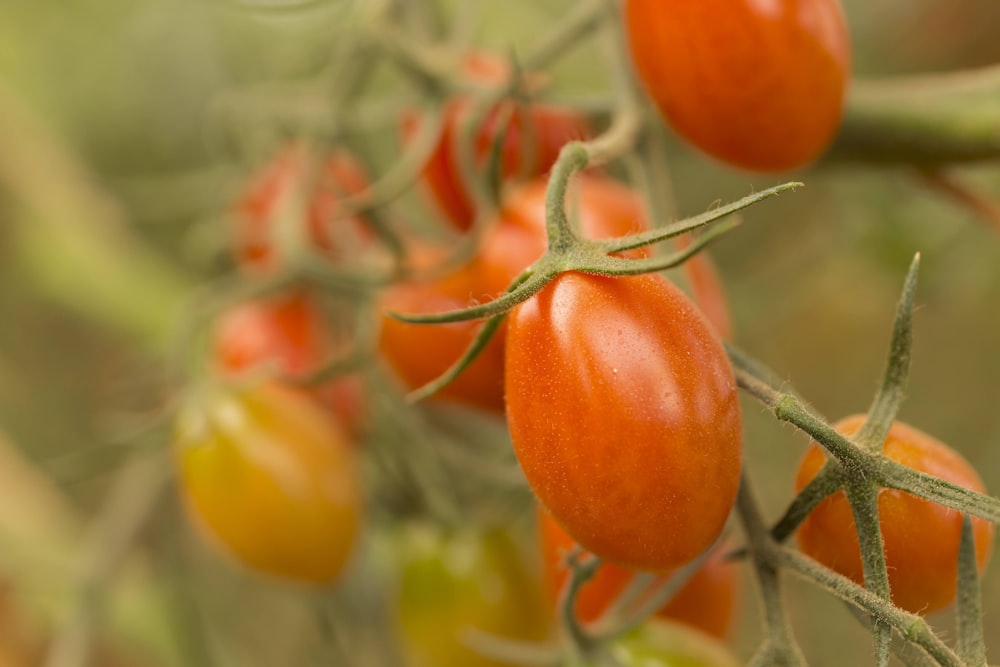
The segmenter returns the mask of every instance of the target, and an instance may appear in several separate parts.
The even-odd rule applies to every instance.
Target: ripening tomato
[[[490,112],[474,134],[476,167],[486,168],[494,144],[502,135],[501,162],[501,177],[505,180],[520,176],[531,178],[547,172],[556,159],[562,146],[570,141],[585,138],[591,133],[586,117],[569,107],[538,103],[523,104],[506,99]],[[438,142],[424,169],[424,180],[438,206],[452,224],[460,230],[469,229],[475,217],[474,203],[466,188],[459,161],[458,146],[463,120],[472,109],[469,99],[459,98],[450,101],[445,108],[443,126]],[[505,61],[480,54],[472,54],[465,59],[463,74],[473,81],[493,84],[509,77],[510,69]],[[419,132],[422,120],[418,114],[410,113],[403,116],[403,140],[409,140]]]
[[[665,119],[684,138],[713,157],[742,168],[776,172],[797,167],[814,160],[827,146],[839,125],[850,66],[849,36],[839,0],[701,0],[694,2],[675,0],[626,0],[625,16],[632,57],[639,75]]]
[[[626,667],[740,667],[740,664],[727,647],[717,640],[693,628],[654,617],[634,631],[612,642],[606,650],[613,662],[602,661],[600,654],[591,659],[572,663],[572,667],[599,667],[606,664],[614,664]]]
[[[732,624],[739,596],[739,573],[735,563],[726,561],[724,549],[716,549],[666,605],[657,612],[657,616],[686,624],[718,638],[725,638]],[[596,620],[626,588],[636,571],[603,562],[596,574],[578,590],[576,605],[577,618],[585,623]],[[575,541],[558,525],[548,512],[538,509],[540,541],[545,577],[550,603],[555,604],[570,574],[564,559],[576,545]],[[653,586],[661,585],[667,577],[658,577]]]
[[[517,547],[508,534],[498,531],[482,533],[469,529],[451,531],[429,526],[410,526],[396,551],[401,559],[398,586],[397,622],[408,667],[500,667],[505,664],[485,657],[467,646],[467,634],[472,628],[502,639],[539,640],[546,638],[549,626],[539,581],[527,567]]]
[[[305,216],[291,223],[304,225],[308,240],[322,253],[331,257],[344,257],[369,244],[373,237],[367,224],[362,216],[353,216],[341,221],[335,219],[343,197],[359,194],[369,186],[369,179],[362,165],[347,150],[337,149],[328,153],[317,167],[318,173],[313,176],[309,174],[310,155],[304,145],[295,145],[284,150],[257,176],[234,208],[236,253],[237,261],[246,268],[265,271],[274,269],[280,259],[275,256],[275,226],[287,216]],[[297,208],[296,196],[301,198],[301,208]]]
[[[899,490],[883,488],[879,492],[878,509],[892,599],[897,606],[914,613],[928,613],[945,607],[955,599],[957,582],[957,561],[962,525],[962,513]],[[862,584],[864,577],[859,544],[852,511],[842,490],[824,500],[801,525],[797,534],[798,543],[803,552],[830,568]],[[893,424],[881,451],[890,459],[914,469],[984,494],[984,485],[973,467],[947,445],[907,424],[898,421]],[[818,473],[825,461],[824,450],[814,442],[800,464],[796,479],[796,489],[800,490]],[[993,525],[976,517],[973,521],[977,560],[980,570],[984,567],[992,547]],[[834,425],[837,431],[848,436],[856,434],[865,422],[865,415],[852,415]]]
[[[261,572],[307,583],[329,583],[341,572],[353,549],[360,520],[360,494],[351,451],[337,424],[306,394],[275,382],[264,382],[230,389],[209,388],[185,406],[179,415],[174,448],[180,486],[188,513],[205,536],[246,565]]]
[[[386,291],[382,300],[383,310],[417,313],[430,313],[458,309],[497,298],[520,273],[543,255],[547,246],[545,227],[545,179],[511,189],[504,200],[499,217],[487,228],[478,254],[471,262],[451,275],[428,282],[412,282],[395,286]],[[439,376],[461,356],[483,325],[479,321],[434,325],[408,324],[383,315],[379,349],[399,377],[411,388],[421,386]],[[647,230],[649,225],[642,202],[633,189],[607,178],[585,175],[575,179],[568,196],[569,212],[584,237],[596,239],[612,238]],[[439,397],[502,414],[504,410],[503,393],[503,371],[506,328],[505,323],[478,358],[452,383],[439,392]],[[637,249],[621,254],[627,258],[646,257],[647,250]]]
[[[319,369],[331,358],[335,344],[333,332],[325,324],[321,313],[311,297],[306,292],[295,292],[269,299],[243,303],[225,312],[216,323],[214,334],[215,358],[223,371],[237,373],[273,362],[281,372],[294,377],[305,376]],[[361,378],[356,375],[344,375],[316,388],[312,392],[323,406],[327,406],[357,441],[364,431],[365,413]]]
[[[719,535],[734,502],[739,484],[742,445],[740,408],[733,373],[721,343],[703,316],[678,288],[658,274],[614,278],[572,272],[561,274],[531,299],[516,307],[509,318],[505,375],[507,419],[516,456],[532,489],[557,522],[583,547],[610,563],[651,571],[669,571],[689,561],[710,546]]]

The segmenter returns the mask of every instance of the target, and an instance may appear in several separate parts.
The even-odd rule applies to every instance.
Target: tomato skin
[[[700,0],[696,3],[678,0],[626,0],[625,19],[633,61],[639,76],[667,122],[686,140],[712,156],[734,166],[761,171],[779,171],[799,167],[815,159],[827,147],[839,125],[850,66],[849,36],[839,0]]]
[[[505,379],[508,424],[514,449],[523,471],[537,498],[580,545],[610,563],[651,571],[668,571],[688,562],[711,545],[719,535],[734,502],[739,483],[742,445],[740,411],[735,380],[723,347],[705,319],[677,288],[660,275],[611,278],[571,272],[561,274],[531,299],[515,308],[509,318]]]
[[[572,108],[540,103],[519,104],[511,100],[504,100],[488,113],[483,123],[474,133],[476,166],[483,170],[487,167],[493,145],[502,133],[501,164],[501,178],[506,181],[519,176],[530,178],[546,173],[555,161],[562,146],[573,140],[584,139],[592,133],[587,119]],[[474,201],[465,186],[458,153],[461,129],[465,118],[473,110],[470,99],[461,97],[451,100],[445,107],[441,135],[423,171],[423,179],[434,200],[449,222],[459,230],[468,230],[475,218]],[[502,60],[474,53],[465,60],[464,74],[471,80],[488,83],[498,82],[509,76],[509,65]],[[419,132],[422,120],[417,113],[403,115],[402,130],[404,141],[408,141]],[[530,139],[532,146],[525,145]]]
[[[308,293],[299,291],[269,299],[246,302],[224,312],[216,323],[214,331],[214,356],[221,371],[235,375],[271,363],[276,364],[281,372],[292,377],[302,377],[318,370],[331,358],[335,341],[317,306]],[[363,383],[358,375],[343,375],[311,390],[319,402],[331,411],[352,437],[352,441],[359,441],[364,435],[366,420]]]
[[[655,618],[648,621],[636,630],[613,642],[608,650],[616,665],[643,667],[740,667],[740,663],[722,643],[698,630],[662,619]],[[586,662],[572,663],[572,667],[598,667],[606,662]]]
[[[955,600],[957,580],[957,559],[962,527],[962,516],[959,512],[896,489],[880,489],[878,507],[892,599],[897,606],[914,613],[928,613],[945,607]],[[799,527],[797,538],[800,549],[812,558],[861,584],[864,578],[859,544],[852,512],[844,492],[840,491],[822,502]],[[943,443],[911,426],[898,421],[893,423],[882,451],[890,459],[906,466],[978,492],[986,493],[978,473],[959,454]],[[824,450],[814,442],[801,461],[794,486],[799,491],[818,473],[825,461]],[[980,570],[984,567],[992,547],[994,528],[988,521],[973,518],[977,562]],[[834,429],[845,435],[855,435],[864,423],[865,415],[852,415],[836,423]]]
[[[369,178],[359,161],[345,150],[337,149],[324,156],[314,187],[308,188],[304,181],[308,176],[309,155],[305,146],[296,144],[281,151],[253,180],[235,206],[235,255],[239,264],[249,271],[266,272],[275,270],[280,262],[273,243],[274,227],[280,216],[289,212],[293,196],[300,195],[305,198],[305,225],[308,238],[317,250],[332,258],[347,255],[372,241],[373,236],[363,217],[353,216],[330,225],[326,222],[335,217],[342,197],[359,194],[369,186]]]
[[[726,561],[724,549],[717,549],[663,608],[657,612],[656,616],[680,622],[720,639],[726,638],[732,625],[739,596],[739,575],[736,563]],[[547,512],[540,508],[538,516],[545,581],[550,603],[555,607],[559,594],[571,574],[563,559],[576,546],[575,542]],[[579,589],[576,604],[576,615],[581,622],[595,621],[628,585],[636,572],[610,563],[603,563],[595,575]],[[657,579],[653,586],[663,583],[664,577]]]
[[[383,311],[431,313],[467,307],[472,303],[489,301],[501,295],[519,274],[543,255],[547,246],[545,227],[545,198],[546,180],[542,179],[512,189],[507,193],[499,216],[487,228],[478,254],[471,262],[449,276],[428,282],[412,282],[394,286],[384,293],[381,303]],[[464,322],[441,325],[415,325],[401,322],[384,314],[381,322],[380,351],[398,376],[411,388],[421,386],[439,376],[459,358],[481,329],[482,321]],[[570,209],[584,237],[598,239],[613,238],[649,229],[641,198],[631,188],[607,178],[596,176],[581,176],[574,182],[569,195]],[[483,353],[454,381],[436,395],[440,400],[451,400],[499,414],[505,411],[503,376],[506,327],[504,322]],[[624,257],[639,258],[648,254],[644,248],[621,253]]]
[[[307,394],[272,381],[234,389],[211,388],[196,402],[189,403],[179,415],[174,450],[180,486],[188,513],[205,537],[249,567],[260,572],[306,583],[321,584],[332,582],[343,569],[353,549],[360,523],[361,503],[352,454],[341,430]]]
[[[549,625],[539,582],[526,566],[515,544],[506,533],[495,531],[481,534],[469,529],[452,531],[420,525],[407,531],[398,550],[402,558],[397,595],[397,620],[408,667],[500,667],[506,664],[482,656],[464,644],[462,635],[469,627],[506,639],[541,640],[547,637]]]

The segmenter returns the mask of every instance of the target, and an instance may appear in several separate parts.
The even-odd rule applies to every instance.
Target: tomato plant
[[[537,102],[523,103],[508,99],[494,107],[474,133],[474,153],[477,167],[484,168],[495,143],[502,140],[500,163],[501,179],[508,180],[519,176],[529,178],[545,173],[554,162],[562,146],[570,141],[590,136],[590,126],[584,115],[571,108]],[[442,131],[437,144],[423,171],[423,179],[434,200],[449,221],[460,230],[469,229],[475,216],[474,204],[465,184],[458,155],[461,126],[471,109],[470,101],[461,97],[450,100],[445,107]],[[510,67],[500,59],[478,53],[467,56],[463,63],[462,73],[472,81],[497,84],[510,76]],[[422,119],[418,114],[410,113],[403,117],[404,141],[419,132]]]
[[[498,297],[520,273],[544,254],[546,247],[545,222],[545,180],[537,180],[510,190],[504,200],[498,218],[487,227],[478,254],[465,266],[448,276],[427,282],[411,282],[394,286],[385,292],[382,301],[383,309],[404,312],[427,313],[463,308],[476,301],[486,301]],[[409,324],[383,315],[379,349],[394,370],[409,387],[418,387],[439,376],[462,355],[483,325],[478,322],[462,322],[431,326]],[[597,239],[612,238],[647,229],[648,221],[641,200],[631,188],[607,178],[596,176],[581,176],[570,197],[570,214],[576,218],[582,236]],[[503,393],[503,373],[506,326],[502,325],[489,345],[465,371],[439,392],[439,396],[502,414],[504,410]],[[622,254],[628,257],[643,257],[647,251],[637,249]]]
[[[749,0],[710,0],[690,3],[677,0],[626,0],[625,15],[632,58],[639,75],[665,119],[685,139],[712,156],[738,167],[767,171],[791,169],[812,161],[825,149],[839,125],[850,65],[849,37],[839,0],[778,0],[760,3]]]
[[[895,604],[914,613],[932,612],[950,604],[956,596],[958,550],[962,527],[962,515],[958,512],[900,490],[884,488],[879,491],[878,509],[892,599]],[[864,579],[859,545],[852,510],[842,490],[823,501],[802,524],[796,536],[801,550],[823,564],[860,583]],[[917,470],[976,491],[986,492],[978,474],[959,454],[943,443],[911,426],[897,421],[892,426],[883,446],[883,453],[890,459]],[[801,489],[818,473],[825,461],[824,449],[813,443],[800,464],[796,479],[796,488]],[[993,525],[977,517],[973,521],[978,565],[982,570],[992,548]],[[846,435],[856,434],[865,421],[865,415],[853,415],[838,422],[834,428]]]
[[[174,448],[181,491],[190,516],[208,538],[251,568],[272,575],[310,583],[328,583],[341,572],[353,548],[360,523],[360,494],[350,449],[336,423],[305,394],[275,382],[264,382],[231,389],[211,387],[191,399],[179,415]]]
[[[718,638],[725,638],[732,624],[739,596],[739,575],[736,563],[725,561],[723,549],[716,549],[706,562],[688,580],[666,605],[657,612],[657,616],[686,624]],[[628,585],[636,571],[603,562],[595,575],[582,586],[577,595],[575,611],[579,620],[586,622],[596,620]],[[550,602],[555,604],[562,589],[569,577],[570,571],[565,562],[565,556],[577,545],[546,511],[538,510],[541,546],[546,586]],[[658,577],[653,586],[662,584],[667,577]]]
[[[369,186],[369,179],[362,165],[347,150],[337,149],[325,155],[313,165],[308,151],[304,145],[294,145],[285,149],[263,168],[237,202],[233,213],[236,258],[242,266],[257,270],[272,270],[280,260],[276,255],[275,240],[279,224],[299,225],[308,240],[316,250],[330,257],[343,257],[368,244],[373,237],[363,217],[351,216],[344,220],[335,220],[343,197],[359,194]],[[317,174],[309,173],[315,167]]]
[[[507,639],[540,640],[547,636],[549,626],[538,579],[525,565],[522,555],[508,534],[500,531],[480,532],[473,529],[449,530],[427,526],[413,526],[405,532],[397,551],[401,558],[397,597],[398,625],[410,667],[498,667],[505,664],[481,655],[468,645],[470,628]]]
[[[237,373],[272,363],[283,373],[293,377],[303,377],[318,370],[329,360],[336,345],[334,332],[327,326],[313,298],[303,291],[267,299],[243,303],[223,313],[216,323],[214,334],[215,357],[222,371]],[[334,379],[314,389],[312,394],[329,409],[356,439],[364,431],[365,411],[361,379],[356,375],[346,375]]]
[[[692,560],[718,537],[733,504],[739,484],[742,443],[740,410],[733,373],[723,348],[704,317],[673,284],[657,274],[615,279],[572,272],[559,275],[533,298],[516,307],[509,318],[505,378],[508,423],[514,449],[527,480],[543,505],[580,545],[609,562],[645,570],[667,571]]]

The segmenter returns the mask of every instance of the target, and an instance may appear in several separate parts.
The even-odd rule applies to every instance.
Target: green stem
[[[863,445],[880,451],[903,400],[909,370],[912,341],[912,318],[920,256],[918,252],[911,262],[895,317],[888,360],[882,383],[868,411],[866,421],[855,438]]]
[[[760,601],[763,607],[765,623],[765,640],[754,656],[751,665],[800,665],[805,666],[806,662],[794,638],[790,623],[781,597],[778,571],[771,553],[776,546],[771,539],[762,519],[751,489],[748,476],[744,473],[737,499],[736,506],[748,539],[749,550],[760,591]]]
[[[842,469],[836,461],[828,461],[814,478],[797,494],[783,515],[771,530],[772,538],[778,542],[783,542],[794,533],[797,528],[822,501],[840,489],[844,483]]]
[[[824,567],[797,551],[775,545],[770,554],[776,566],[785,568],[825,589],[875,618],[891,626],[907,641],[919,646],[944,667],[965,667],[958,656],[939,638],[933,633],[924,619],[917,615],[898,609],[875,594],[843,576]]]
[[[963,527],[958,560],[958,577],[957,594],[958,602],[956,618],[957,622],[957,652],[970,667],[987,667],[986,650],[984,640],[980,584],[976,554],[974,530],[971,519],[966,515],[963,519]]]
[[[838,137],[827,156],[827,160],[932,167],[948,164],[986,161],[1000,158],[1000,67],[994,67],[953,73],[902,77],[881,81],[858,81],[853,84]]]
[[[762,378],[754,375],[744,367],[738,366],[734,368],[738,385],[771,409],[780,420],[789,422],[806,433],[834,455],[849,475],[863,475],[885,487],[899,489],[959,511],[981,517],[995,523],[1000,522],[1000,500],[979,493],[912,469],[861,446],[839,433],[792,394],[777,390]],[[762,368],[761,362],[753,362],[753,367]]]
[[[864,576],[866,588],[887,602],[891,601],[889,583],[878,511],[878,486],[863,478],[846,480],[847,497],[851,505],[860,546]],[[875,643],[877,667],[888,667],[891,645],[891,632],[889,626],[873,616],[873,636]]]

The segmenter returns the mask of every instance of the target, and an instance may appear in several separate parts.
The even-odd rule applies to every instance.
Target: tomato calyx
[[[518,276],[501,296],[491,301],[456,310],[430,314],[387,312],[391,317],[411,324],[443,324],[478,319],[488,320],[462,357],[438,378],[411,392],[408,397],[412,403],[429,397],[454,380],[486,346],[510,310],[532,297],[561,273],[573,271],[608,276],[629,276],[656,272],[678,266],[723,234],[736,226],[737,220],[722,220],[753,204],[801,186],[794,182],[773,187],[705,212],[651,231],[637,233],[609,240],[581,239],[574,230],[566,210],[567,191],[572,173],[586,166],[586,153],[579,144],[568,144],[562,152],[571,158],[560,162],[553,171],[546,194],[546,227],[548,238],[548,250],[542,257]],[[697,230],[703,230],[685,247],[660,257],[625,259],[614,254],[655,244]],[[584,161],[572,159],[574,152]]]

